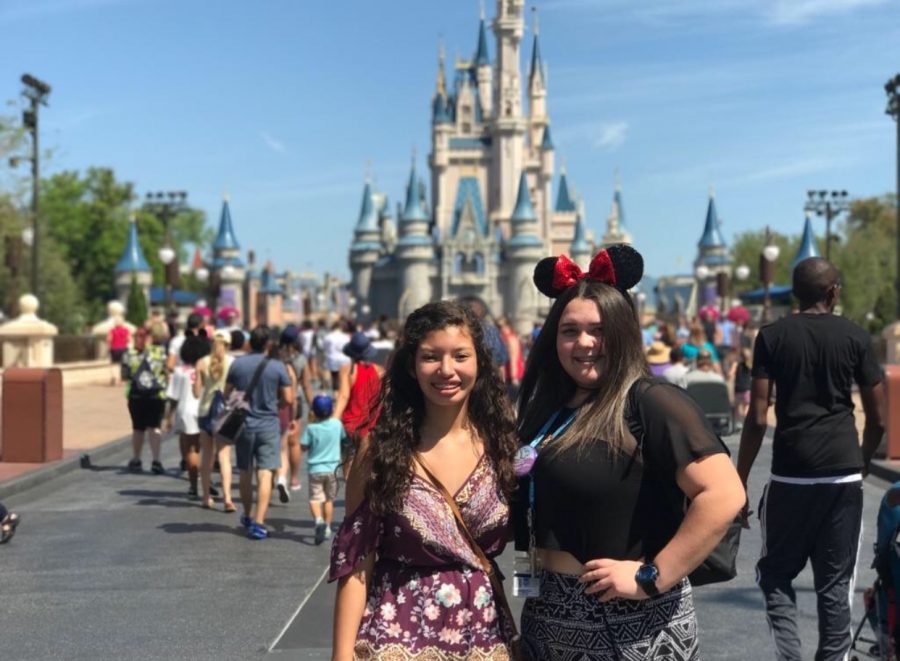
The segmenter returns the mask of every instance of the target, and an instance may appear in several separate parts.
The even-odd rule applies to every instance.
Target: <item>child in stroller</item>
[[[866,657],[880,659],[885,661],[897,659],[897,652],[900,648],[900,623],[897,612],[896,595],[900,594],[900,503],[900,480],[889,488],[882,499],[878,513],[877,532],[873,565],[877,575],[875,583],[865,591],[864,598],[866,612],[853,637],[851,651],[864,653]],[[866,639],[861,636],[862,630],[867,623],[871,626],[875,639]],[[869,644],[868,650],[861,650],[856,646],[863,643]],[[851,661],[857,661],[860,657],[852,654]]]

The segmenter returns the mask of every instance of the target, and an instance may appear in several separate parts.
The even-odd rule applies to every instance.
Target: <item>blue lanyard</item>
[[[572,411],[568,417],[553,433],[548,436],[547,432],[560,415],[561,411],[557,411],[554,415],[549,418],[529,445],[536,450],[538,445],[545,441],[549,441],[554,439],[561,435],[572,423],[576,416],[577,411]],[[529,477],[529,509],[533,512],[535,500],[534,478],[533,473]]]

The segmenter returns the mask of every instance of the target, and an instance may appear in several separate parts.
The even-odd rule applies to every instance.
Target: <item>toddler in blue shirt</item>
[[[309,474],[309,491],[310,511],[315,520],[315,543],[318,545],[332,536],[332,525],[334,501],[337,495],[337,471],[341,462],[341,444],[350,441],[341,421],[332,417],[334,400],[328,395],[319,395],[313,398],[311,409],[315,420],[304,428],[301,439],[301,447],[307,454],[307,462]]]

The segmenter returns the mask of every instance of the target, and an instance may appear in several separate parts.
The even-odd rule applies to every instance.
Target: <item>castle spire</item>
[[[536,75],[541,83],[544,83],[543,66],[540,53],[539,38],[539,29],[537,7],[532,6],[533,18],[533,29],[534,33],[532,57],[529,78],[530,84],[532,84]]]
[[[236,238],[233,227],[231,217],[228,196],[226,192],[223,196],[223,203],[217,235],[213,245],[214,251],[235,250],[240,250],[240,245]]]
[[[570,192],[567,180],[567,174],[565,164],[561,168],[558,193],[555,208],[555,212],[563,212],[570,213],[576,211],[576,207]]]
[[[401,220],[405,223],[420,222],[428,221],[428,218],[422,207],[419,195],[419,181],[416,174],[415,163],[415,150],[413,150],[412,162],[410,176],[407,191],[406,202]]]
[[[791,271],[801,262],[809,258],[816,257],[820,257],[820,255],[812,227],[810,213],[806,213],[803,232],[798,250],[790,266]]]
[[[490,62],[488,52],[486,30],[486,24],[483,5],[482,6],[478,38],[477,47],[474,59],[474,64],[477,66],[489,66]]]
[[[120,259],[115,268],[115,273],[129,273],[150,272],[150,267],[142,251],[138,237],[136,222],[136,215],[132,213],[129,220],[129,232],[125,249]]]
[[[511,219],[513,223],[535,222],[537,218],[531,201],[526,172],[523,170],[521,174],[517,198],[514,210]]]
[[[726,245],[720,229],[715,202],[715,193],[711,186],[710,191],[706,219],[703,234],[697,246],[702,249],[706,248],[723,247]]]

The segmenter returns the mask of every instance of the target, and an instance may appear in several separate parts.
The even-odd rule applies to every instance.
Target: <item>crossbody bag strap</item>
[[[265,357],[256,369],[245,393],[243,398],[245,402],[249,402],[251,396],[266,366],[270,359],[269,357]]]
[[[503,586],[494,568],[494,564],[486,555],[468,528],[455,500],[446,488],[440,481],[427,467],[417,452],[413,454],[417,463],[431,482],[444,498],[453,513],[460,530],[478,559],[491,584],[497,604],[506,617],[512,632],[514,640],[518,639],[519,635]]]

